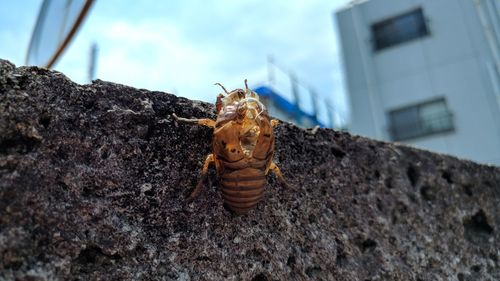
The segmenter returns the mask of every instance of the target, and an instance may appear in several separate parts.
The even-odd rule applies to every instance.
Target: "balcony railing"
[[[453,114],[448,111],[442,113],[425,116],[421,116],[415,120],[413,120],[410,122],[398,122],[398,120],[391,120],[392,123],[389,130],[391,135],[392,140],[397,141],[412,139],[416,138],[435,134],[440,133],[452,131],[454,130],[453,119]]]

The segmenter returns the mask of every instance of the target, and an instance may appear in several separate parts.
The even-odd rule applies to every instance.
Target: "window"
[[[433,134],[438,133],[451,131],[454,129],[453,125],[452,114],[448,109],[444,98],[439,99],[400,109],[391,111],[389,113],[390,132],[392,139],[396,141],[409,139]]]
[[[389,47],[428,35],[429,33],[421,7],[417,9],[399,16],[395,17],[376,23],[372,25],[372,31],[375,50],[380,50]]]

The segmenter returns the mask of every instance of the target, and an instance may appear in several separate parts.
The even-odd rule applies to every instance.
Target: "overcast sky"
[[[336,27],[333,17],[334,11],[345,5],[349,0],[269,1],[145,1],[97,0],[77,36],[54,68],[79,83],[88,83],[87,72],[91,43],[96,42],[99,48],[96,78],[151,90],[165,91],[193,99],[213,102],[219,90],[212,85],[218,81],[230,89],[243,87],[243,80],[247,78],[251,87],[267,83],[267,56],[272,55],[278,64],[294,72],[302,83],[315,88],[321,101],[330,100],[339,115],[345,121],[348,117],[348,106],[342,78],[342,65]],[[20,1],[4,1],[0,10],[0,58],[8,59],[18,65],[23,65],[31,35],[42,0],[24,0]],[[277,86],[286,98],[292,100],[286,75],[276,70]],[[301,104],[307,111],[311,110],[310,98],[304,92]],[[327,121],[325,108],[321,108],[321,120]]]

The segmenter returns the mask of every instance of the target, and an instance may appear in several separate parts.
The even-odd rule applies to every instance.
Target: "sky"
[[[275,77],[273,86],[286,98],[293,101],[287,73],[293,72],[301,84],[301,107],[308,112],[312,112],[312,102],[305,88],[313,88],[319,98],[319,115],[322,122],[329,123],[325,103],[330,102],[334,109],[337,126],[346,124],[349,118],[348,99],[345,91],[340,45],[335,21],[333,17],[335,11],[347,4],[348,0],[270,1],[193,1],[168,1],[96,0],[79,32],[54,68],[78,83],[84,84],[89,83],[88,72],[90,50],[93,43],[98,45],[98,57],[95,78],[147,89],[167,92],[192,99],[213,102],[220,89],[214,86],[217,81],[229,89],[242,88],[244,79],[248,79],[251,88],[268,83],[268,57],[272,56],[279,68],[271,67]],[[7,59],[19,66],[24,65],[28,46],[42,0],[25,0],[21,1],[5,1],[0,12],[0,58]]]

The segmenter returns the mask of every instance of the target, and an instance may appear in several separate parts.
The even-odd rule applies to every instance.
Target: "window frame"
[[[411,10],[376,22],[372,24],[370,29],[372,38],[371,38],[373,50],[377,52],[410,42],[423,38],[430,36],[430,30],[428,25],[428,21],[423,11],[422,7],[418,7]],[[388,26],[392,23],[402,19],[413,14],[418,14],[418,16],[421,20],[422,25],[416,28],[417,29],[423,28],[418,35],[410,38],[405,38],[384,44],[381,43],[380,36],[376,35],[381,33],[380,31],[384,26]],[[398,36],[402,37],[401,35]]]
[[[451,132],[455,131],[454,120],[454,114],[449,108],[445,98],[444,97],[440,97],[434,99],[390,110],[387,111],[388,127],[389,134],[392,141],[400,141],[411,140],[434,135]],[[409,111],[412,110],[416,110],[417,119],[407,125],[408,126],[413,126],[417,128],[413,134],[401,134],[402,123],[395,125],[394,119],[394,115],[400,112]],[[443,103],[443,110],[440,114],[433,117],[426,117],[421,115],[422,109],[432,104],[436,104],[437,103]],[[430,122],[436,121],[437,120],[446,122],[450,124],[441,128],[434,128],[428,126]]]

